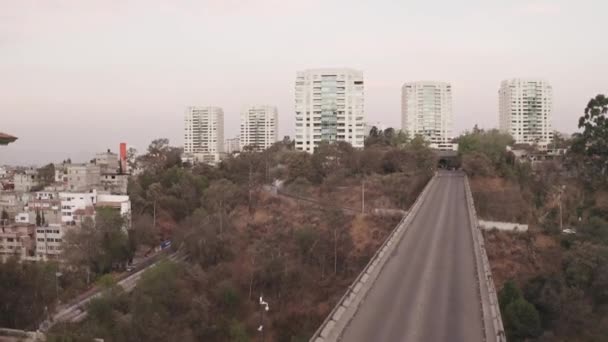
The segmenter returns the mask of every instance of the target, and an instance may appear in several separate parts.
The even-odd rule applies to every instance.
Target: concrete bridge
[[[429,183],[407,215],[395,229],[345,294],[311,339],[312,342],[339,341],[411,341],[415,342],[452,341],[506,341],[495,291],[481,233],[477,225],[477,219],[467,178],[463,173],[440,171]]]

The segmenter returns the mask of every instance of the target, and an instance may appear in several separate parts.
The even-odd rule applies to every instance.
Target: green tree
[[[38,169],[38,177],[40,185],[42,188],[53,183],[55,179],[55,169],[54,164],[50,163],[46,165],[45,166]]]
[[[486,177],[494,175],[494,168],[491,161],[485,154],[478,152],[473,152],[467,154],[462,157],[462,168],[469,176],[474,177],[480,176],[482,177]]]
[[[506,166],[509,162],[509,155],[506,150],[506,147],[514,144],[514,140],[510,135],[502,133],[495,129],[486,131],[474,128],[473,132],[467,132],[456,139],[458,146],[458,151],[463,160],[463,164],[467,155],[471,155],[479,161],[481,155],[485,156],[493,169],[499,170],[504,172],[508,172]]]
[[[134,147],[130,147],[127,151],[127,163],[128,169],[132,172],[137,169],[138,165],[137,160],[137,149],[133,148]]]
[[[229,335],[230,333],[230,341],[235,342],[245,342],[250,341],[245,328],[242,324],[235,320],[236,321],[231,321]]]
[[[503,314],[503,318],[508,340],[511,341],[522,341],[528,338],[541,336],[542,330],[540,323],[540,318],[538,312],[534,306],[521,297],[507,305]]]
[[[55,279],[55,271],[57,266],[52,263],[19,263],[16,259],[12,258],[0,264],[0,326],[8,328],[35,330],[44,317],[46,307],[51,310],[56,298]]]
[[[227,213],[231,212],[238,203],[238,199],[239,189],[235,184],[225,179],[220,179],[220,180],[212,182],[209,187],[205,190],[202,201],[204,202],[209,210],[209,212],[216,213],[219,219],[220,235],[223,234],[225,217]]]
[[[64,254],[69,264],[74,267],[84,268],[99,274],[103,274],[108,272],[115,268],[124,266],[132,256],[132,251],[125,228],[125,220],[117,211],[107,208],[98,208],[94,221],[90,219],[85,220],[79,229],[69,230],[66,234],[64,241],[65,245]]]
[[[9,223],[9,216],[8,212],[4,209],[3,208],[1,214],[0,219],[0,223],[1,223],[3,227]]]
[[[499,305],[502,311],[504,311],[507,305],[522,297],[521,291],[518,287],[513,280],[509,280],[504,284],[502,289],[499,293],[498,299],[499,301]]]
[[[520,289],[511,279],[504,284],[502,289],[499,293],[499,304],[507,336],[510,341],[522,341],[530,337],[538,337],[542,332],[539,314],[535,307],[524,298]]]
[[[304,178],[312,182],[315,178],[314,172],[312,164],[312,158],[310,154],[305,152],[297,151],[293,151],[285,155],[284,161],[287,166],[287,181],[290,182],[300,177]]]
[[[582,133],[576,141],[573,147],[577,152],[581,152],[588,156],[602,175],[606,175],[606,167],[608,163],[608,98],[600,94],[590,100],[585,109],[584,115],[579,120],[578,127],[583,129]]]

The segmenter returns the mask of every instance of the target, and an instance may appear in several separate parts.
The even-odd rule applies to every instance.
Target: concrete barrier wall
[[[496,229],[504,231],[521,232],[525,232],[528,230],[528,226],[529,225],[525,224],[506,222],[492,221],[478,220],[478,225],[483,229],[489,230]]]
[[[39,332],[35,332],[27,331],[12,329],[4,328],[0,328],[0,341],[15,341],[32,342],[45,341],[46,337],[43,333]]]
[[[411,208],[377,251],[363,270],[347,290],[343,296],[311,338],[309,342],[333,342],[338,341],[343,331],[355,314],[360,304],[373,284],[394,249],[398,244],[404,233],[413,219],[432,186],[436,180],[434,176],[427,184]]]
[[[465,189],[468,208],[470,221],[470,227],[474,244],[474,253],[479,286],[480,302],[480,309],[482,313],[485,337],[485,341],[492,342],[506,342],[506,338],[497,296],[485,247],[483,235],[478,222],[472,194],[467,176],[465,176]]]

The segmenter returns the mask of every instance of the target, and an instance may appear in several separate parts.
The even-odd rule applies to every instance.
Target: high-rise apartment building
[[[499,128],[501,132],[508,133],[514,138],[516,143],[523,144],[534,144],[544,148],[552,141],[553,135],[551,123],[552,111],[552,88],[550,84],[545,81],[536,79],[511,79],[502,81],[499,91]]]
[[[220,155],[224,150],[224,117],[223,110],[219,107],[208,106],[204,107],[200,106],[193,106],[187,108],[185,116],[184,154],[196,162],[214,163],[219,161]]]
[[[441,82],[419,81],[421,82],[411,82],[405,83],[402,87],[402,130],[408,133],[411,138],[420,135],[430,142],[432,148],[443,148],[451,145],[450,142],[452,138],[452,88],[449,83]]]
[[[248,148],[257,151],[262,151],[273,145],[278,140],[278,113],[277,108],[272,106],[263,105],[261,106],[251,106],[242,110],[241,114],[240,131],[240,148],[242,151]]]
[[[241,148],[240,147],[240,138],[241,137],[237,136],[236,137],[227,139],[225,141],[224,152],[227,154],[232,154],[238,152],[240,152]]]
[[[295,136],[296,149],[312,153],[321,141],[347,141],[354,147],[363,148],[366,133],[365,130],[364,91],[363,72],[351,69],[341,68],[339,69],[316,69],[297,72],[295,91],[296,137]]]

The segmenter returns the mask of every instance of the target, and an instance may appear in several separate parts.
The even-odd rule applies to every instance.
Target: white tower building
[[[224,117],[223,110],[219,107],[208,106],[204,107],[200,106],[193,106],[187,108],[185,115],[185,126],[184,153],[187,157],[199,162],[213,163],[219,161],[220,155],[224,150]]]
[[[542,148],[546,148],[548,144],[552,141],[553,135],[551,123],[552,113],[552,88],[550,84],[543,80],[533,79],[511,79],[502,81],[499,91],[499,128],[501,132],[508,133],[514,138],[516,143],[525,144],[535,144]]]
[[[241,112],[240,134],[240,150],[243,151],[247,147],[257,151],[262,151],[273,145],[278,140],[278,112],[276,107],[264,105],[259,106],[253,106],[246,108]]]
[[[452,138],[452,88],[449,83],[441,82],[420,81],[416,82],[405,83],[402,87],[402,130],[408,133],[411,139],[418,134],[428,140],[433,148],[450,149],[451,147],[450,141]]]
[[[312,153],[321,141],[347,141],[354,147],[360,148],[364,147],[365,131],[364,90],[363,72],[357,70],[341,68],[339,69],[316,69],[297,72],[295,91],[296,137],[295,136],[296,149]]]

